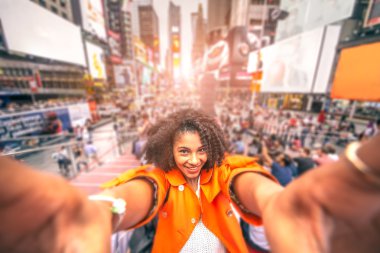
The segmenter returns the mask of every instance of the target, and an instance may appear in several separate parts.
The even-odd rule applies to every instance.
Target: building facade
[[[71,1],[65,1],[30,1],[9,1],[6,13],[0,10],[0,18],[3,24],[1,33],[0,46],[0,100],[4,102],[0,106],[5,109],[9,103],[25,104],[52,99],[67,98],[81,98],[85,96],[85,84],[83,80],[86,64],[80,28],[72,24]],[[56,29],[61,26],[62,31]],[[45,31],[44,35],[39,31]]]
[[[168,25],[168,29],[169,39],[168,37],[169,45],[169,67],[168,65],[169,76],[173,77],[172,83],[178,81],[181,75],[181,47],[182,49],[181,40],[181,9],[179,5],[175,5],[171,0],[169,3],[169,9],[168,18],[169,16]]]
[[[206,29],[206,25],[205,21],[203,17],[203,9],[202,4],[199,4],[197,13],[193,13],[191,17],[194,19],[193,26],[194,24],[193,33],[193,39],[192,56],[192,60],[194,66],[197,60],[202,59],[205,51],[206,44],[205,35]]]
[[[73,15],[72,11],[71,0],[31,0],[31,1],[36,3],[50,11],[72,22],[73,22]]]
[[[153,5],[142,5],[138,7],[139,17],[140,37],[143,42],[147,46],[153,51],[154,58],[154,62],[157,66],[160,62],[159,39],[159,20],[157,15],[154,9]]]
[[[230,22],[231,10],[233,0],[208,0],[207,27],[207,41],[208,45],[212,45],[222,39],[227,35]]]

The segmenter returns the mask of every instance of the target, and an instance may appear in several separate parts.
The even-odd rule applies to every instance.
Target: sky
[[[191,57],[192,41],[193,41],[191,29],[191,13],[197,12],[199,2],[203,4],[203,17],[207,17],[207,0],[172,0],[173,3],[181,7],[181,36],[182,48],[181,52],[182,60],[182,71],[184,76],[187,77],[190,75],[191,67]],[[156,12],[159,18],[160,41],[161,65],[165,67],[165,59],[166,53],[168,46],[168,19],[169,0],[154,0],[153,4]]]

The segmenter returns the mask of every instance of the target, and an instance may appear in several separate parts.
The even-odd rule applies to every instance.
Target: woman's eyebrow
[[[184,146],[181,146],[177,147],[177,149],[191,149],[188,147]]]

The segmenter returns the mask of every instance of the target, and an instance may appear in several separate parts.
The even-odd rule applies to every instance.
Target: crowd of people
[[[358,129],[354,123],[347,120],[347,117],[328,117],[325,111],[321,111],[319,115],[314,115],[303,113],[285,112],[267,109],[256,105],[252,111],[248,101],[244,101],[244,95],[218,102],[216,106],[216,118],[224,133],[227,138],[227,152],[231,155],[235,154],[255,157],[263,169],[275,177],[282,187],[286,187],[297,178],[314,168],[324,166],[329,166],[339,161],[339,155],[348,143],[355,141],[364,141],[376,135],[380,128],[379,119],[375,124],[371,122],[364,129]],[[240,226],[246,243],[257,252],[269,252],[270,248],[264,227],[250,224],[241,219]],[[140,147],[137,141],[136,146],[139,151],[133,150],[139,159],[141,156],[142,147],[147,141],[146,128],[152,126],[161,117],[150,117],[148,113],[143,113],[139,124],[139,140],[143,141]],[[121,232],[114,236],[114,252],[135,240],[132,233]],[[149,162],[145,160],[142,164]],[[155,106],[155,111],[159,108]]]
[[[299,177],[297,169],[292,169],[284,155],[278,155],[277,151],[286,152],[276,139],[270,140],[261,139],[260,158],[232,155],[220,121],[198,110],[188,108],[180,110],[155,120],[148,131],[146,144],[144,148],[147,165],[124,173],[104,185],[105,191],[87,198],[63,179],[41,173],[9,159],[1,158],[1,163],[9,169],[0,171],[0,186],[3,193],[0,197],[0,233],[4,235],[0,241],[0,252],[109,252],[111,234],[144,226],[158,217],[153,239],[140,237],[140,241],[151,243],[150,249],[155,252],[249,252],[246,243],[264,248],[263,239],[268,241],[272,252],[378,252],[380,231],[376,225],[380,220],[380,175],[380,162],[377,152],[380,142],[380,134],[349,147],[342,157],[333,162],[326,163]],[[291,172],[291,179],[298,176],[298,180],[288,181],[285,176]],[[262,239],[259,243],[252,238],[259,238],[258,230]],[[29,215],[20,215],[26,208]],[[256,237],[250,236],[252,231],[256,231]],[[248,225],[248,230],[244,230],[242,224]],[[244,235],[244,231],[248,231],[248,240]],[[231,135],[244,133],[232,131]],[[251,131],[245,131],[244,135],[250,135]],[[266,238],[262,238],[264,229]],[[171,234],[171,241],[166,239]]]
[[[37,215],[34,227],[39,227],[39,221],[49,217],[56,219],[68,215],[66,205],[58,202],[75,203],[81,207],[76,214],[70,213],[67,227],[63,224],[54,225],[54,233],[43,233],[43,240],[32,245],[26,240],[16,246],[19,237],[29,237],[29,229],[17,228],[7,223],[0,229],[6,229],[9,235],[6,241],[0,240],[0,249],[15,252],[54,252],[73,247],[84,252],[108,252],[109,240],[112,233],[112,252],[150,252],[248,252],[246,245],[256,252],[377,252],[380,231],[370,225],[370,220],[379,221],[379,188],[379,160],[375,151],[379,146],[379,121],[370,122],[361,130],[345,117],[330,117],[323,111],[318,115],[273,110],[256,105],[252,108],[246,94],[219,99],[215,105],[215,114],[203,114],[195,94],[189,94],[180,101],[166,94],[163,101],[159,97],[152,99],[138,109],[121,111],[119,115],[113,115],[112,123],[116,138],[120,143],[131,142],[131,150],[141,161],[142,166],[134,170],[130,170],[104,185],[108,189],[88,201],[64,182],[43,176],[11,161],[3,160],[4,165],[14,168],[15,174],[7,174],[3,177],[14,181],[18,173],[29,174],[29,185],[51,187],[55,187],[63,194],[59,201],[56,196],[43,196],[55,206],[56,202],[62,209],[49,209]],[[90,161],[100,164],[92,137],[92,130],[89,123],[84,126],[74,127],[74,135],[80,146],[75,146],[73,151],[78,171],[88,170]],[[53,156],[62,172],[66,174],[71,163],[67,148],[63,146]],[[368,169],[362,170],[349,151],[342,152],[351,141],[360,141],[359,158]],[[11,199],[15,196],[15,189],[8,185],[2,187],[8,198],[0,198],[0,203],[12,203]],[[0,212],[10,217],[23,203],[18,206],[7,205]],[[42,204],[38,201],[32,203],[24,195],[32,213]],[[354,245],[352,238],[365,231],[367,237]],[[347,199],[363,208],[355,210],[348,209]],[[169,234],[174,236],[170,244],[164,239]],[[77,222],[80,217],[87,217],[86,223]],[[125,145],[120,145],[120,152],[125,152]],[[55,242],[46,246],[45,241]],[[348,221],[351,225],[349,229],[345,225]],[[331,221],[335,227],[331,231]],[[17,188],[17,194],[23,191]],[[356,219],[359,214],[363,219]],[[342,232],[347,237],[341,238]]]

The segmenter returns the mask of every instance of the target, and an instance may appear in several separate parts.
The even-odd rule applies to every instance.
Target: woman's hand
[[[0,173],[0,252],[27,253],[49,253],[62,252],[69,253],[84,252],[99,253],[110,252],[111,220],[111,213],[107,204],[90,201],[84,195],[61,178],[44,173],[37,172],[28,168],[21,163],[0,157],[1,168]]]
[[[290,252],[295,253],[313,253],[342,252],[346,253],[369,252],[379,252],[380,248],[380,186],[368,181],[363,174],[356,170],[346,158],[342,157],[339,161],[314,169],[291,183],[281,192],[272,197],[265,208],[263,218],[271,248],[274,253]]]

